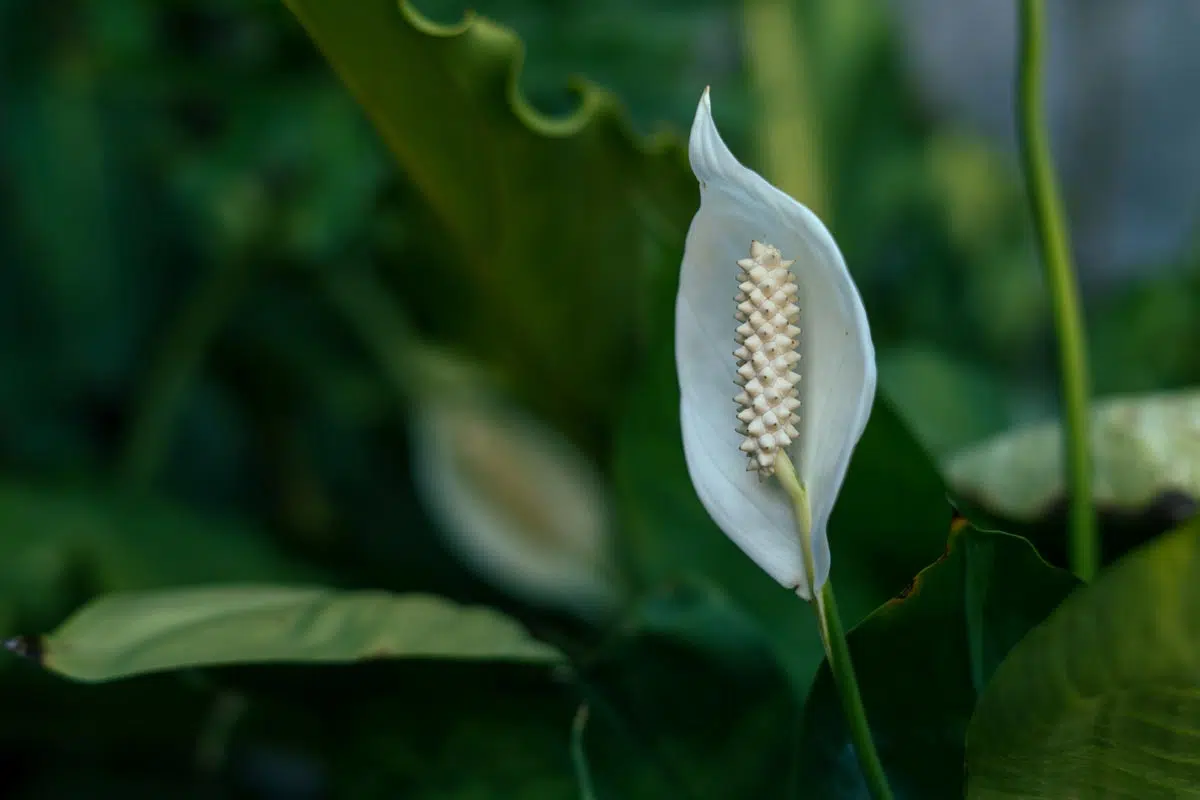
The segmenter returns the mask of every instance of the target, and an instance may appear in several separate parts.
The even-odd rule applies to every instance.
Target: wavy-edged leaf
[[[907,594],[882,606],[849,633],[849,644],[871,729],[893,789],[899,798],[962,797],[964,745],[967,726],[978,695],[1010,648],[1057,607],[1079,583],[1070,573],[1047,565],[1027,541],[1008,534],[983,532],[969,527],[952,534],[948,553],[918,574]],[[870,795],[860,773],[828,663],[823,665],[807,701],[799,753],[806,789],[816,798],[866,798]]]
[[[678,138],[664,133],[642,142],[633,136],[613,95],[587,83],[577,83],[578,108],[563,118],[548,118],[531,107],[517,88],[523,47],[512,31],[471,13],[455,26],[431,23],[407,2],[394,0],[285,0],[370,116],[406,173],[433,208],[451,237],[439,246],[455,273],[455,296],[445,298],[447,313],[460,313],[462,326],[474,327],[477,343],[507,368],[538,410],[579,426],[609,416],[647,312],[639,298],[642,285],[678,256],[697,194]]]
[[[973,799],[1012,798],[1119,797],[1158,798],[1194,797],[1200,794],[1200,612],[1200,523],[1192,523],[1121,559],[1091,585],[1077,592],[1008,654],[980,700],[969,728],[967,744],[968,797]]]
[[[511,618],[485,607],[466,607],[426,594],[395,595],[380,591],[343,591],[321,588],[246,585],[181,589],[108,595],[88,603],[53,632],[36,640],[16,639],[9,646],[37,658],[48,669],[75,680],[100,682],[177,668],[277,662],[342,663],[381,658],[431,658],[553,662],[562,659],[557,650],[534,639]]]

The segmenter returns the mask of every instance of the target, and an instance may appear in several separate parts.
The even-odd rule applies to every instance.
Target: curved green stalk
[[[1039,247],[1045,266],[1057,331],[1062,387],[1066,481],[1071,506],[1069,551],[1070,565],[1080,580],[1092,581],[1099,565],[1099,546],[1091,485],[1092,473],[1088,423],[1089,375],[1078,288],[1061,203],[1055,181],[1043,115],[1043,93],[1042,89],[1044,10],[1043,0],[1021,0],[1017,106],[1019,137],[1027,192],[1031,203]]]
[[[891,800],[893,796],[871,735],[849,651],[846,635],[839,615],[831,581],[827,580],[822,588],[813,597],[823,643],[832,674],[840,696],[843,710],[863,775],[871,795],[876,800]],[[815,571],[810,539],[811,515],[806,490],[800,482],[790,459],[782,451],[776,459],[776,475],[791,499],[801,539],[805,568],[810,587],[815,583]]]
[[[228,257],[214,267],[191,296],[169,330],[156,354],[116,467],[117,472],[124,485],[135,490],[146,489],[152,484],[168,452],[175,423],[194,379],[213,340],[219,332],[250,284],[254,269],[248,258]]]
[[[585,702],[579,708],[573,720],[571,730],[571,757],[579,788],[581,800],[596,800],[596,794],[585,752],[583,742],[584,731],[589,718],[589,707]]]

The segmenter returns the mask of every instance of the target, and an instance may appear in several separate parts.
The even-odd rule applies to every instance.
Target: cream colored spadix
[[[824,226],[808,209],[735,160],[713,123],[708,89],[699,104],[690,136],[689,157],[700,186],[701,204],[688,232],[676,310],[676,354],[681,393],[681,425],[688,470],[703,505],[725,533],[768,574],[807,600],[826,582],[830,566],[827,526],[854,449],[865,428],[876,390],[875,354],[862,301],[837,246]],[[809,583],[792,500],[774,476],[776,453],[788,456],[807,497],[815,586]]]

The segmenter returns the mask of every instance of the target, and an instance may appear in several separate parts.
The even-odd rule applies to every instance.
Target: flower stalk
[[[1044,3],[1040,0],[1020,0],[1017,113],[1023,170],[1051,299],[1058,342],[1062,389],[1066,483],[1070,505],[1069,566],[1081,580],[1092,581],[1099,566],[1099,544],[1092,495],[1092,466],[1088,415],[1089,395],[1089,375],[1079,293],[1061,202],[1055,180],[1043,113]]]
[[[826,580],[819,593],[814,596],[813,607],[817,616],[823,644],[862,772],[872,797],[878,800],[890,800],[893,796],[872,738],[850,654],[845,632],[838,611],[831,580]],[[792,501],[797,527],[805,557],[805,568],[811,582],[815,582],[810,540],[811,514],[806,490],[797,477],[794,467],[785,452],[780,452],[776,459],[775,474]]]
[[[701,203],[690,227],[681,269],[676,318],[676,358],[680,387],[680,421],[687,466],[699,499],[727,536],[775,580],[814,605],[825,650],[867,785],[874,798],[890,800],[892,796],[870,733],[831,584],[828,526],[854,450],[866,427],[876,390],[875,355],[865,308],[839,249],[823,223],[807,208],[738,162],[721,139],[712,117],[710,94],[704,91],[689,138],[689,158],[700,187]]]

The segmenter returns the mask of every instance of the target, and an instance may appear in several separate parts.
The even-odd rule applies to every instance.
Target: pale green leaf
[[[1176,491],[1197,499],[1200,493],[1200,391],[1189,390],[1107,399],[1093,410],[1091,428],[1093,447],[1095,501],[1100,505],[1129,510],[1141,509],[1165,492]],[[982,504],[988,511],[1025,522],[1033,521],[1064,495],[1061,425],[1054,421],[1026,427],[988,440],[959,453],[947,463],[947,478],[956,491]]]
[[[37,657],[46,668],[76,680],[95,682],[178,668],[273,662],[342,663],[381,658],[430,658],[552,662],[562,658],[556,649],[532,639],[517,622],[498,612],[484,607],[466,607],[428,595],[395,595],[380,591],[347,592],[320,588],[241,585],[115,594],[93,600],[43,639],[10,641],[9,647]]]
[[[1167,798],[1200,797],[1200,521],[1161,538],[1117,562],[1092,585],[1070,596],[1051,616],[1010,651],[981,698],[967,733],[968,796],[972,799],[1102,797]]]

